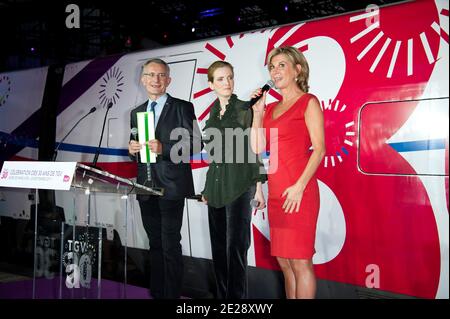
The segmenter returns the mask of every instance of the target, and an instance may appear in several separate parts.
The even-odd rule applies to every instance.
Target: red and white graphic
[[[349,151],[347,155],[349,160],[343,162],[333,170],[326,169],[336,163],[329,154],[318,173],[319,179],[331,188],[343,209],[347,226],[345,243],[339,255],[328,263],[316,266],[317,275],[321,278],[363,285],[366,277],[365,267],[370,264],[378,264],[381,274],[380,289],[435,298],[439,283],[441,257],[435,217],[424,185],[417,179],[413,182],[407,177],[388,178],[380,176],[367,176],[357,171],[355,152]],[[291,34],[282,43],[296,46],[308,44],[308,52],[314,46],[310,44],[316,37],[329,37],[338,42],[346,57],[344,80],[334,100],[335,107],[327,110],[323,104],[326,126],[327,154],[344,143],[350,147],[354,145],[354,136],[358,122],[358,110],[367,102],[375,100],[396,100],[400,98],[420,98],[435,66],[441,38],[432,26],[439,22],[438,11],[433,1],[415,1],[404,14],[392,6],[372,12],[340,17],[332,20],[308,23]],[[414,109],[391,117],[386,114],[384,118],[390,122],[382,122],[378,132],[385,135],[384,142],[403,125]],[[385,162],[396,162],[410,172],[415,172],[397,151],[393,151],[389,144],[383,143],[390,151],[383,152]],[[291,30],[287,27],[276,31],[269,44],[268,51]],[[414,207],[415,218],[411,218],[410,194],[423,199],[422,204]],[[338,101],[350,101],[344,110],[350,113],[349,117],[340,116]],[[408,231],[415,236],[407,236],[398,230],[398,225],[408,222]],[[378,16],[374,23],[365,23],[374,16]],[[414,17],[417,12],[421,13],[420,23]],[[403,265],[415,265],[413,269],[405,269]],[[340,24],[347,24],[346,28],[338,28]],[[411,277],[415,277],[415,284],[411,285]],[[398,92],[399,86],[404,88],[403,92]],[[347,130],[342,138],[343,126]],[[394,191],[400,189],[409,190],[404,192]],[[320,53],[313,56],[320,59]],[[325,52],[328,48],[321,47]]]
[[[441,251],[435,216],[425,188],[419,178],[412,182],[408,177],[391,178],[361,174],[357,164],[357,137],[359,125],[358,112],[364,104],[371,101],[420,99],[438,59],[441,39],[448,43],[445,30],[439,27],[439,11],[433,1],[418,1],[408,4],[408,9],[398,7],[372,8],[366,12],[343,16],[328,20],[312,22],[274,29],[268,34],[266,55],[272,48],[285,45],[295,46],[304,53],[310,65],[310,90],[320,98],[325,119],[327,153],[319,171],[321,203],[314,260],[317,275],[321,278],[364,286],[367,274],[365,270],[368,264],[377,264],[381,273],[380,289],[410,295],[432,298],[436,296],[441,276]],[[243,60],[238,53],[263,45],[266,37],[252,38],[253,34],[245,34],[205,44],[205,48],[212,57],[196,71],[206,79],[206,67],[216,59],[226,60],[235,66],[237,95],[245,99],[252,92],[248,85],[252,77],[267,78],[268,74],[260,75],[265,57],[256,61]],[[414,111],[417,102],[411,102],[412,106],[405,112],[383,112],[385,121],[380,123],[378,135],[384,135],[378,154],[384,161],[411,174],[417,174],[400,153],[386,142],[404,124]],[[269,229],[264,214],[256,214],[253,219],[255,266],[278,269],[277,263],[269,254]],[[208,114],[214,98],[204,81],[204,87],[193,94],[195,105],[203,109],[198,120],[203,121]],[[413,207],[417,218],[411,219],[410,194],[423,198],[423,204]],[[398,225],[408,220],[408,230],[415,234],[412,238],[398,231]],[[413,273],[404,269],[407,264],[416,265]],[[280,97],[271,89],[269,101]],[[398,111],[400,106],[394,103],[389,107]],[[416,12],[421,12],[420,23],[415,18]],[[416,277],[415,284],[410,284],[412,275]],[[408,189],[408,192],[395,192],[399,189]],[[244,76],[238,70],[245,70]],[[375,142],[371,136],[370,145]],[[448,11],[440,10],[443,15]]]

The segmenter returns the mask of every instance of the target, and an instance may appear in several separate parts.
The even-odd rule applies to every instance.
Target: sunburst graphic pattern
[[[326,154],[323,161],[323,165],[325,168],[334,167],[338,164],[343,162],[345,158],[349,155],[349,148],[353,147],[356,134],[354,130],[355,124],[354,120],[349,122],[345,123],[343,128],[339,128],[327,129],[327,132],[333,133],[335,134],[328,139],[333,139],[333,143],[327,143],[327,145],[331,145],[334,147],[331,152]],[[326,103],[325,101],[321,101],[321,107],[324,114],[331,112],[333,113],[332,117],[336,118],[344,116],[347,106],[345,103],[341,103],[338,99],[332,101],[330,100]]]
[[[448,34],[438,23],[434,22],[431,24],[431,28],[448,44],[449,42],[449,36]],[[449,12],[448,7],[447,9],[443,9],[440,11],[440,15],[444,18],[443,19],[447,20],[447,25],[448,23]]]
[[[247,40],[254,32],[247,33],[242,33],[238,35],[225,37],[223,42],[219,43],[215,42],[207,42],[204,47],[210,54],[208,59],[204,65],[202,65],[196,69],[196,74],[202,76],[207,76],[207,68],[205,67],[215,60],[220,60],[230,62],[237,69],[236,65],[240,62],[236,53],[235,47],[240,45],[242,40]],[[208,95],[213,91],[208,87],[204,87],[194,92],[193,95],[194,100],[199,101],[204,99],[202,98]],[[210,98],[206,104],[206,108],[204,108],[197,119],[201,122],[206,119],[214,102],[215,98],[211,102]],[[272,89],[267,93],[278,101],[281,97],[277,91]],[[264,70],[264,65],[258,65],[258,68]],[[264,33],[268,30],[262,30],[258,33]],[[242,87],[236,84],[235,88],[240,88]],[[238,74],[238,77],[242,77],[242,74]],[[200,102],[200,104],[205,105],[204,103]],[[262,58],[260,62],[264,62]]]
[[[430,45],[430,38],[436,36],[436,34],[448,43],[448,35],[438,22],[434,21],[427,27],[417,28],[417,36],[412,36],[402,39],[394,39],[386,34],[382,29],[380,9],[373,11],[351,16],[348,22],[353,23],[363,20],[367,21],[365,23],[366,28],[361,31],[350,38],[350,43],[353,44],[362,39],[374,35],[371,41],[366,45],[363,48],[357,56],[357,60],[360,61],[368,57],[368,52],[378,50],[375,57],[372,62],[369,70],[372,74],[379,68],[380,62],[384,60],[389,64],[385,77],[392,78],[394,74],[403,75],[405,71],[407,76],[413,76],[415,72],[415,64],[422,63],[422,51],[426,57],[427,62],[431,64],[435,63],[438,58]],[[406,58],[406,70],[402,70],[395,72],[401,57]],[[439,13],[448,19],[448,10],[444,9]],[[371,23],[366,23],[370,18]],[[414,49],[417,45],[418,50]]]
[[[102,78],[100,86],[101,88],[99,92],[99,97],[101,105],[105,107],[111,102],[114,104],[121,98],[119,94],[123,91],[121,87],[124,85],[124,80],[123,82],[124,77],[121,70],[117,67],[112,67],[114,68],[109,69]]]
[[[279,47],[284,45],[289,38],[299,29],[303,26],[305,25],[305,23],[301,23],[301,24],[296,25],[292,28],[287,31],[274,45],[274,47]],[[275,31],[274,29],[272,34],[271,32],[271,37],[269,38],[272,38],[273,34],[279,29],[275,29]],[[296,46],[298,49],[298,45],[293,45]]]

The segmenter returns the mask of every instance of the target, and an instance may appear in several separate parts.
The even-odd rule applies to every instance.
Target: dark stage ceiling
[[[405,1],[385,0],[306,0],[260,1],[252,0],[228,1],[150,0],[102,1],[84,0],[58,1],[7,0],[0,2],[0,38],[2,42],[0,53],[0,71],[28,68],[52,64],[73,62],[111,54],[147,49],[264,28],[293,22],[310,20],[363,9],[372,4],[380,6]],[[80,28],[67,29],[65,22],[69,14],[65,11],[69,4],[76,4],[80,11]]]

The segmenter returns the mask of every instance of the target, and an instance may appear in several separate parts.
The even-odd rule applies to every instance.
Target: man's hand
[[[128,152],[133,155],[137,153],[141,150],[142,146],[142,145],[137,142],[138,141],[131,140],[128,145]]]
[[[161,142],[155,139],[149,141],[148,144],[149,147],[152,152],[159,155],[162,154],[162,146]]]

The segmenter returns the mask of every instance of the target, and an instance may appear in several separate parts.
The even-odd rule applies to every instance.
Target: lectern
[[[117,199],[114,203],[120,203],[121,208],[115,207],[116,212],[118,208],[125,214],[124,226],[125,230],[124,251],[124,260],[117,260],[117,264],[123,262],[124,276],[123,297],[126,297],[127,271],[127,245],[128,195],[133,194],[142,194],[162,196],[164,190],[160,188],[153,188],[138,184],[133,180],[121,177],[102,170],[79,163],[47,162],[5,162],[0,175],[0,187],[34,189],[35,195],[35,203],[38,203],[38,190],[43,189],[55,190],[59,192],[64,191],[61,195],[63,208],[54,205],[54,209],[48,208],[44,210],[36,204],[32,205],[31,220],[34,226],[33,255],[33,281],[32,298],[101,298],[102,270],[102,242],[105,228],[101,225],[92,225],[91,221],[92,213],[92,204],[100,194],[107,194]]]

